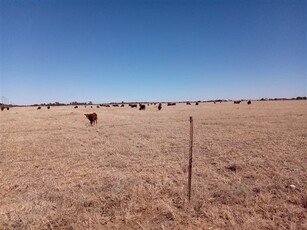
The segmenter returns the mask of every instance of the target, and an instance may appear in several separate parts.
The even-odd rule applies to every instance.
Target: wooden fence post
[[[188,199],[190,203],[191,197],[191,187],[192,171],[192,157],[193,141],[193,119],[194,118],[190,117],[190,134],[189,151],[189,158],[188,175]]]

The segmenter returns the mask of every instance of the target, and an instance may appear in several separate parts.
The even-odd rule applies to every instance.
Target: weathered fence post
[[[192,171],[192,156],[193,140],[193,119],[194,118],[190,117],[190,134],[189,151],[189,158],[188,175],[188,199],[190,203],[191,197],[191,187]]]

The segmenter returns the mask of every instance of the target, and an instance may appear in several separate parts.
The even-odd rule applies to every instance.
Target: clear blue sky
[[[267,0],[242,1],[222,0],[203,1],[191,0],[81,0],[0,0],[1,46],[0,67],[1,81],[0,94],[16,104],[26,104],[56,102],[87,101],[100,102],[123,101],[165,101],[227,99],[253,99],[265,97],[287,97],[306,96],[306,1],[294,0],[279,1]]]

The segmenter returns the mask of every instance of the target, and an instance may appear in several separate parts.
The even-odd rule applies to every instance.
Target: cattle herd
[[[5,106],[1,107],[1,111],[3,111],[5,109],[9,110],[11,108],[7,107],[3,107]]]
[[[238,101],[234,101],[234,104],[239,104],[244,100],[236,100]],[[251,104],[251,100],[248,100],[247,103],[249,106]]]
[[[122,107],[126,106],[122,103],[123,104],[103,104],[97,105],[97,108],[104,107],[112,107],[110,106],[117,107]],[[137,108],[138,106],[138,104],[136,103],[129,103],[128,105],[132,108]],[[145,110],[146,108],[145,104],[139,104],[139,111],[140,110]],[[11,108],[8,106],[1,105],[1,111],[5,110],[5,109],[9,110]],[[168,106],[174,106],[177,104],[174,102],[169,102],[165,104]],[[244,100],[236,100],[235,99],[234,104],[239,104]],[[159,103],[157,108],[160,110],[162,109],[162,103]],[[149,104],[148,102],[147,106],[154,105],[158,104],[157,103],[153,103]],[[187,105],[191,105],[191,102],[187,101],[186,104]],[[37,110],[43,109],[41,108],[43,107],[39,106],[38,105]],[[251,100],[248,100],[247,103],[249,105],[251,104]],[[194,103],[196,104],[194,105],[199,105],[199,101]],[[74,108],[77,109],[79,105],[75,105]],[[50,109],[50,106],[47,106],[47,109]],[[215,100],[214,103],[215,104],[216,104]],[[93,108],[93,106],[90,107]],[[86,108],[86,105],[85,106]]]
[[[96,124],[97,124],[98,117],[96,113],[92,113],[90,114],[84,114],[88,120],[89,120],[91,125]],[[146,109],[146,105],[144,104],[129,103],[128,105],[132,108],[137,108],[139,105],[139,110],[144,110]],[[124,106],[123,102],[121,105],[117,104],[105,104],[97,105],[97,108],[104,107],[110,107],[111,105],[114,107],[124,107]],[[173,102],[169,102],[165,104],[168,106],[174,106],[177,104]],[[9,110],[11,108],[7,106],[1,106],[1,111],[5,110],[5,109]],[[157,108],[159,112],[162,108],[162,103],[159,103],[157,107]],[[244,100],[236,100],[235,99],[234,104],[239,104]],[[151,105],[155,105],[155,107],[157,103],[153,103],[149,104],[148,102],[147,106]],[[43,107],[39,106],[38,105],[37,110],[41,110],[42,108]],[[187,105],[191,105],[191,102],[187,101],[186,104]],[[251,100],[248,100],[247,103],[249,105],[251,104]],[[199,105],[199,102],[195,102],[195,105]],[[73,107],[76,109],[79,107],[76,105]],[[47,109],[50,109],[50,106],[47,106]],[[214,104],[216,104],[215,101]],[[93,106],[90,107],[93,108]]]

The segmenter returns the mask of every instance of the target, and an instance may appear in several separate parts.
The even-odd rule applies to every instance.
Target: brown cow
[[[37,110],[41,109],[40,105],[37,109]]]
[[[240,104],[241,103],[240,99],[239,101],[234,101],[234,104]]]
[[[50,106],[47,106],[47,109],[50,109]]]
[[[191,103],[190,102],[186,102],[186,105],[191,105]]]
[[[159,103],[158,108],[159,112],[162,108],[162,104],[160,103]]]
[[[177,104],[175,103],[167,103],[167,106],[175,106]]]
[[[96,113],[91,113],[93,114],[84,114],[89,120],[92,126],[93,122],[94,122],[94,125],[96,123],[97,124],[98,117]]]
[[[74,106],[75,109],[79,107],[78,106]]]

